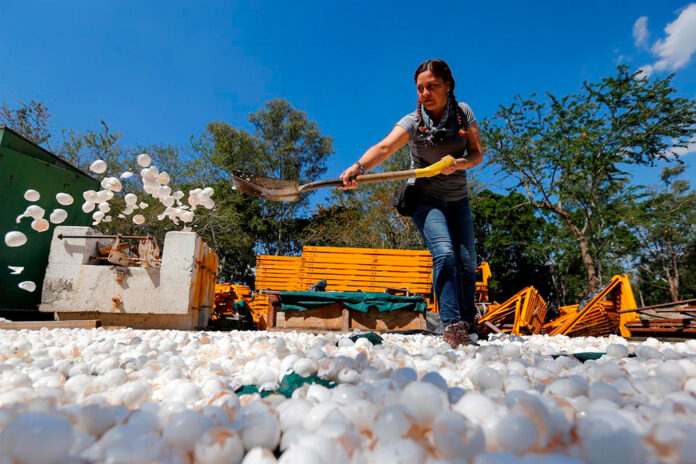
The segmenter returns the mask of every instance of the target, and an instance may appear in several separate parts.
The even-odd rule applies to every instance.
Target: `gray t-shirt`
[[[454,111],[445,123],[447,131],[442,140],[434,141],[428,138],[428,134],[419,132],[416,110],[401,119],[397,124],[408,132],[410,136],[409,143],[412,169],[424,168],[438,161],[444,156],[449,155],[458,158],[466,156],[468,139],[460,136],[457,118]],[[423,193],[442,200],[453,201],[459,200],[467,196],[467,179],[465,170],[459,170],[447,176],[439,175],[433,177],[416,179],[415,183]],[[463,111],[464,117],[462,121],[465,129],[477,122],[474,114],[468,104],[459,102],[459,106]]]

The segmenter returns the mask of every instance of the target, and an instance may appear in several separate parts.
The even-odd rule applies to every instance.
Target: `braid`
[[[457,119],[459,130],[459,134],[461,137],[468,138],[468,134],[465,130],[462,117],[464,116],[463,110],[462,110],[457,101],[453,91],[449,91],[455,108],[455,112]]]
[[[417,113],[418,130],[421,132],[425,132],[428,130],[427,129],[424,124],[422,118],[421,108],[422,104],[421,104],[420,100],[418,100],[416,113]]]

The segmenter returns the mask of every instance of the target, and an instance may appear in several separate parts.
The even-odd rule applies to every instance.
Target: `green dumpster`
[[[30,228],[31,218],[25,218],[17,225],[16,218],[31,204],[36,204],[45,209],[45,220],[55,208],[61,208],[68,212],[68,219],[61,225],[74,225],[85,226],[91,224],[91,216],[82,212],[83,192],[90,189],[100,190],[99,182],[80,170],[8,128],[0,126],[0,310],[37,310],[40,303],[41,291],[47,263],[54,225],[47,231],[40,233]],[[13,248],[6,246],[4,239],[6,233],[13,230],[22,231],[28,238],[26,245]],[[69,193],[75,201],[69,206],[60,205],[55,198],[59,192]],[[37,202],[33,203],[24,200],[24,192],[28,189],[34,189],[42,195]],[[30,293],[18,287],[21,281],[33,281],[36,285],[36,290]],[[8,266],[21,266],[25,269],[18,275],[12,274]]]

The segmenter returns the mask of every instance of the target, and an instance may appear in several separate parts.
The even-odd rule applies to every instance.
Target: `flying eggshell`
[[[95,210],[96,204],[93,202],[84,202],[82,206],[82,211],[85,213],[90,213]]]
[[[24,281],[18,284],[18,287],[22,289],[29,292],[33,292],[36,288],[36,284],[34,282],[30,281]]]
[[[100,159],[98,159],[91,164],[89,169],[93,172],[97,174],[101,174],[105,172],[107,168],[107,166],[106,162]]]
[[[32,189],[28,189],[24,194],[24,196],[25,200],[33,202],[38,201],[40,198],[40,193],[37,191]]]
[[[70,195],[66,193],[61,192],[61,193],[56,194],[56,199],[58,203],[62,205],[67,206],[71,205],[74,201],[73,197]]]
[[[57,208],[50,214],[49,218],[51,223],[58,224],[62,223],[63,222],[67,219],[68,215],[68,214],[65,210]]]
[[[18,247],[24,245],[27,241],[27,237],[22,232],[16,231],[10,231],[5,236],[5,242],[8,247]]]
[[[145,219],[143,215],[141,214],[137,214],[133,216],[133,222],[138,225],[143,224],[145,221]]]
[[[39,218],[32,221],[31,225],[32,229],[36,230],[38,232],[44,232],[49,229],[49,223],[46,219],[42,218]]]
[[[151,164],[151,160],[150,156],[144,153],[137,156],[137,163],[142,167],[146,168],[147,167]]]

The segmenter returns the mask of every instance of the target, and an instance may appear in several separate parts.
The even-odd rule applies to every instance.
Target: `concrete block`
[[[55,229],[49,256],[49,263],[44,281],[40,311],[60,314],[61,320],[66,320],[72,314],[75,319],[94,318],[105,320],[107,314],[115,324],[146,328],[186,328],[205,327],[212,310],[214,299],[214,289],[218,260],[214,252],[194,232],[170,232],[166,234],[162,249],[162,262],[160,268],[126,267],[116,266],[106,263],[97,264],[94,258],[97,252],[95,239],[58,239],[58,235],[98,235],[93,229],[86,227],[59,227]],[[149,317],[150,321],[143,317],[125,317],[129,315],[164,315],[177,317]],[[176,327],[165,327],[167,319]],[[154,320],[161,326],[149,327]]]

